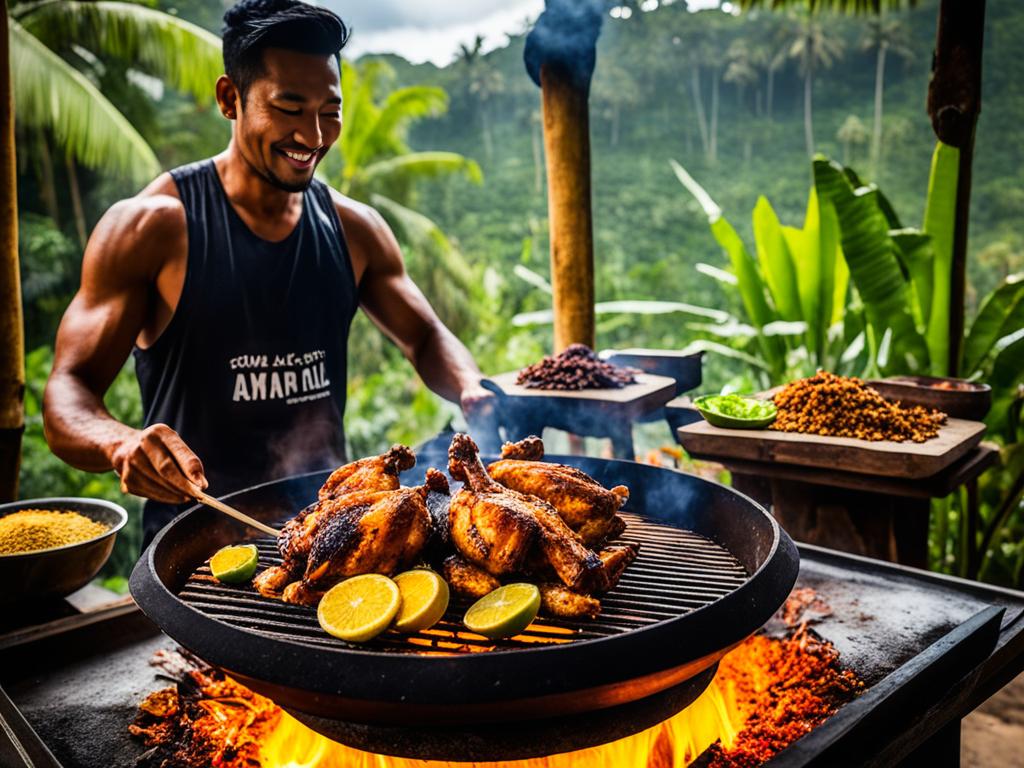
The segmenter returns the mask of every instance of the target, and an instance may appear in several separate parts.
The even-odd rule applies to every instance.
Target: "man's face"
[[[242,155],[256,173],[278,188],[291,192],[303,191],[312,180],[316,166],[339,136],[341,128],[341,92],[337,62],[334,56],[307,54],[276,48],[263,50],[264,74],[252,83],[238,111],[235,139]]]

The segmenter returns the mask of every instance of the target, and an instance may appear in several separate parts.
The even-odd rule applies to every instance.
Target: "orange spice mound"
[[[946,414],[919,406],[903,407],[900,403],[888,401],[858,378],[840,376],[824,371],[819,371],[814,376],[794,381],[782,388],[773,398],[779,414],[770,429],[780,431],[855,438],[875,441],[882,440],[923,442],[937,436],[939,427],[946,421]]]
[[[712,768],[748,768],[761,765],[821,724],[844,704],[862,692],[865,685],[850,671],[839,666],[839,655],[831,643],[819,639],[802,628],[790,637],[775,639],[762,635],[753,636],[723,658],[717,675],[735,686],[735,700],[746,720],[732,749],[725,749],[719,741],[710,747],[701,763]]]
[[[159,651],[152,663],[179,680],[177,685],[150,693],[139,705],[139,711],[128,732],[144,740],[147,750],[136,761],[137,768],[257,768],[261,766],[261,739],[275,727],[282,711],[272,702],[227,677],[220,671],[183,652],[173,653]]]

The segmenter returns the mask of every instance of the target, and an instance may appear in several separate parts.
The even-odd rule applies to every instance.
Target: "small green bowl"
[[[706,421],[715,426],[723,428],[740,429],[758,429],[766,427],[775,421],[777,414],[772,403],[773,411],[769,416],[757,418],[743,418],[721,414],[704,407],[704,403],[711,397],[717,397],[717,395],[705,395],[694,399],[693,404]],[[765,402],[752,397],[747,397],[743,399],[756,400],[760,402]]]

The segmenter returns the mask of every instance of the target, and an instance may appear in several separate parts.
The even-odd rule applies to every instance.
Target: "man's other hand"
[[[165,424],[155,424],[143,430],[135,430],[115,446],[110,455],[111,464],[121,480],[121,492],[169,503],[180,503],[193,499],[192,484],[204,490],[208,485],[202,463],[175,431]]]

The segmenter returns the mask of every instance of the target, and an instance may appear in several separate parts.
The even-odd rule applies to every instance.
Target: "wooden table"
[[[754,430],[723,430],[701,421],[678,428],[677,440],[693,457],[719,462],[732,472],[733,486],[769,508],[791,536],[800,541],[922,568],[927,567],[931,499],[945,497],[963,485],[968,488],[968,537],[978,524],[977,477],[998,461],[998,448],[980,442],[985,427],[982,423],[951,419],[934,440],[911,445]],[[973,575],[978,563],[967,564]]]
[[[632,435],[632,424],[646,414],[662,407],[675,395],[676,380],[668,377],[643,373],[636,376],[637,382],[619,389],[598,389],[570,391],[531,389],[515,384],[518,372],[508,372],[484,380],[484,385],[498,395],[500,418],[510,440],[518,440],[533,434],[540,436],[546,426],[579,435],[611,438],[615,458],[633,460],[635,456]]]

